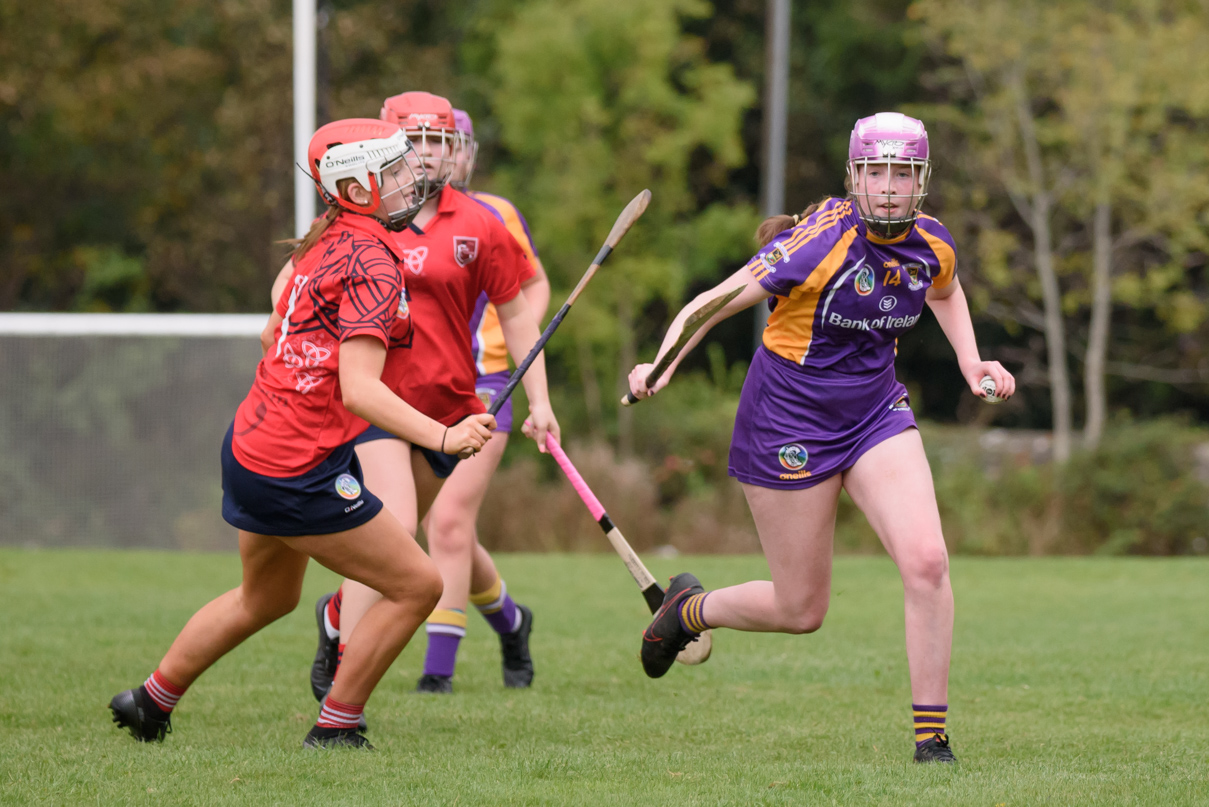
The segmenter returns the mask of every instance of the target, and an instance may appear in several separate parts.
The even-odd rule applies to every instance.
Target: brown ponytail
[[[755,237],[761,248],[771,242],[779,233],[796,226],[807,219],[833,197],[827,196],[808,206],[802,213],[795,215],[780,214],[769,217],[762,222],[755,233]]]
[[[295,246],[290,259],[296,265],[302,258],[321,238],[328,227],[333,223],[343,208],[333,205],[328,207],[324,216],[315,220],[304,237],[300,239],[291,239],[281,242]]]
[[[343,209],[336,205],[329,205],[325,215],[313,222],[305,236],[300,239],[289,239],[278,242],[295,246],[291,258],[295,266],[302,258],[322,237],[327,228],[334,222]],[[342,198],[348,199],[347,192],[349,184],[357,181],[351,178],[345,178],[338,181],[337,186],[338,192]]]

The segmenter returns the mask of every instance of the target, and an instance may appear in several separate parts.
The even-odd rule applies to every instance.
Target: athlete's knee
[[[821,602],[813,600],[782,611],[782,630],[787,633],[794,634],[807,634],[815,632],[822,627],[828,608],[828,604],[825,600]]]
[[[424,556],[423,562],[412,565],[405,572],[393,577],[390,585],[384,586],[381,592],[384,598],[404,606],[409,610],[426,610],[427,614],[435,607],[443,593],[444,584],[439,569],[428,557]]]
[[[467,518],[460,508],[450,508],[453,512],[444,510],[432,513],[427,528],[430,548],[445,554],[470,554],[473,550],[476,540],[473,521]]]
[[[242,592],[242,601],[245,611],[255,624],[261,627],[265,626],[289,614],[297,607],[300,597],[300,590],[284,592]]]
[[[929,589],[939,589],[949,575],[949,560],[943,539],[939,539],[912,550],[902,561],[900,570],[905,586]]]

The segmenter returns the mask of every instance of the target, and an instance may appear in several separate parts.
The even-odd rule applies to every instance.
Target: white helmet
[[[398,126],[374,119],[345,119],[326,124],[317,131],[310,141],[308,153],[312,177],[326,202],[361,214],[372,215],[382,206],[388,216],[390,230],[402,230],[409,224],[424,202],[425,183],[418,178],[407,157],[412,151],[412,145]],[[339,181],[353,178],[372,194],[372,202],[363,206],[342,197],[339,191]],[[392,172],[398,187],[382,195],[383,179],[387,171]],[[403,203],[393,210],[384,202],[396,195],[403,195]]]

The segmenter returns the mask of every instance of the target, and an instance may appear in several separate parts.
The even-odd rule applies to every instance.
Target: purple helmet
[[[450,184],[460,190],[464,190],[468,187],[475,165],[477,154],[478,145],[474,138],[473,123],[468,113],[459,109],[453,109],[455,127],[461,138],[461,146],[452,178]]]
[[[888,112],[857,120],[850,138],[848,166],[850,197],[855,200],[859,214],[871,231],[882,237],[894,237],[910,229],[916,220],[926,193],[930,170],[928,138],[924,123],[899,113]],[[876,181],[871,179],[862,184],[860,166],[868,173],[876,169],[869,166],[882,167],[887,178],[891,175],[891,166],[909,166],[912,180],[910,194],[894,193],[888,181],[879,188],[869,188]],[[905,210],[894,210],[902,206],[905,200]]]

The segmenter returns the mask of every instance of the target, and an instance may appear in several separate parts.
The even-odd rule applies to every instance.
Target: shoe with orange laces
[[[672,665],[678,654],[690,643],[700,635],[685,629],[679,615],[680,606],[689,596],[704,593],[704,588],[692,573],[683,573],[672,578],[664,596],[664,601],[643,635],[641,658],[645,673],[652,678],[662,677]]]
[[[938,733],[918,746],[914,755],[914,763],[956,763],[957,759],[950,748],[948,735]]]

